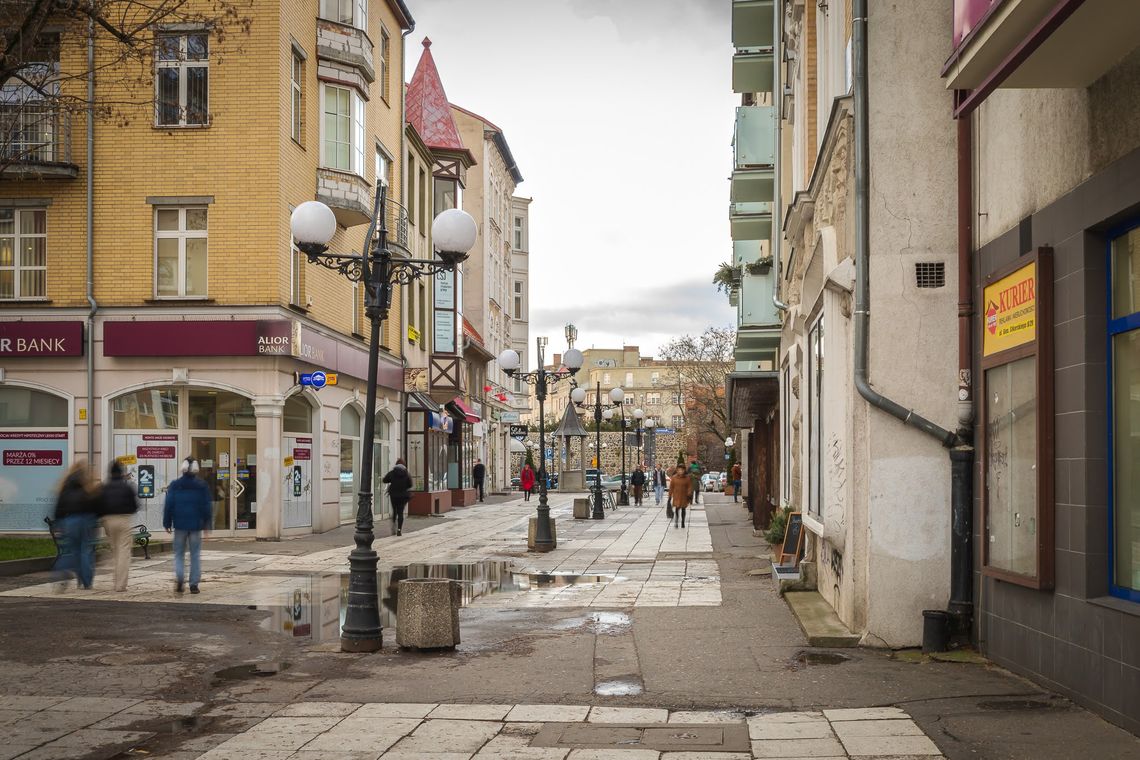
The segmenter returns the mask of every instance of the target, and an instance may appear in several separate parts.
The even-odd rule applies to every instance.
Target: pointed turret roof
[[[430,49],[432,42],[425,37],[423,44],[424,49],[406,93],[406,117],[429,148],[456,151],[466,151],[451,113],[451,109]]]
[[[552,436],[557,437],[584,437],[588,435],[572,405],[567,404],[562,421]]]

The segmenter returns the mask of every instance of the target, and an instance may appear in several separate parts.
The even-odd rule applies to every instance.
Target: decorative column
[[[257,515],[256,540],[276,541],[282,538],[283,513],[282,490],[284,467],[282,443],[283,439],[283,420],[284,398],[280,396],[259,396],[252,399],[256,421],[257,459],[257,485],[256,489]]]

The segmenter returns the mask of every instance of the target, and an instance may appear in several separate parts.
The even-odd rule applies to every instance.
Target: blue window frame
[[[1109,469],[1109,592],[1114,596],[1140,603],[1140,218],[1109,233],[1107,246],[1108,272],[1108,369]]]

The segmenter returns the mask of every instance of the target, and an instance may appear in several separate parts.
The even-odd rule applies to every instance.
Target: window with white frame
[[[304,60],[300,53],[294,50],[292,54],[291,77],[291,136],[294,141],[302,143],[303,90]]]
[[[514,248],[517,250],[523,250],[525,241],[524,236],[524,218],[520,215],[514,217]]]
[[[660,381],[660,373],[656,371],[651,373],[651,384],[656,387]]]
[[[164,298],[191,297],[203,298],[207,296],[207,207],[157,207],[155,211],[155,297]]]
[[[378,80],[380,84],[380,93],[382,98],[386,103],[389,99],[389,81],[390,59],[390,36],[387,30],[382,27],[381,31],[380,52],[378,64]]]
[[[46,209],[26,209],[0,208],[0,299],[29,299],[46,297]]]
[[[649,405],[659,405],[661,402],[661,392],[651,392],[646,394],[646,403]]]
[[[823,435],[823,389],[824,329],[822,315],[809,330],[808,339],[808,511],[817,516],[821,516],[822,491],[822,457],[824,452]]]
[[[323,88],[323,106],[322,165],[328,168],[355,173],[364,177],[364,149],[365,128],[364,101],[353,89],[326,84]]]
[[[629,387],[633,386],[633,373],[628,371],[625,375],[625,386]]]
[[[375,181],[377,186],[390,187],[389,174],[391,163],[380,147],[377,146],[375,156]]]
[[[671,398],[671,403],[675,405],[680,405],[683,401],[683,394],[679,392],[673,392]]]
[[[201,126],[209,123],[209,34],[205,31],[187,33],[157,35],[155,51],[156,79],[155,84],[156,106],[156,126]]]
[[[352,287],[352,333],[356,335],[363,335],[363,315],[362,290],[359,282],[353,282]]]
[[[306,258],[294,242],[291,247],[291,285],[290,302],[294,305],[303,307],[306,305],[304,291],[304,267]]]
[[[321,18],[354,27],[363,30],[367,28],[367,0],[321,0],[319,10]]]
[[[514,319],[519,320],[523,320],[523,285],[522,281],[516,280],[513,284],[513,311]]]
[[[602,381],[602,385],[609,386],[611,383],[610,373],[603,373],[603,377]]]
[[[792,448],[792,426],[791,403],[790,368],[785,362],[782,375],[782,390],[783,404],[780,411],[783,438],[782,471],[782,487],[783,500],[790,503],[792,499],[791,488],[791,480],[793,456]]]
[[[684,424],[684,420],[682,415],[672,415],[672,427],[678,429],[683,428]]]

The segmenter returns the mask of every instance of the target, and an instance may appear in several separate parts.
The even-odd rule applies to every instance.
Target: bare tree
[[[209,30],[203,54],[216,63],[222,54],[240,51],[240,40],[250,32],[252,0],[0,0],[0,171],[17,162],[57,163],[70,161],[60,148],[65,145],[71,114],[91,110],[96,118],[112,120],[120,125],[140,116],[153,118],[156,92],[154,63],[157,58],[194,55],[181,48],[176,51],[159,32],[172,28]],[[94,100],[88,96],[87,80],[93,73],[98,83]]]
[[[668,367],[668,382],[681,396],[684,402],[686,436],[704,460],[709,458],[709,446],[724,440],[730,432],[726,400],[724,394],[725,376],[733,370],[736,334],[734,329],[709,327],[700,336],[684,335],[673,339],[661,349],[661,357]]]

